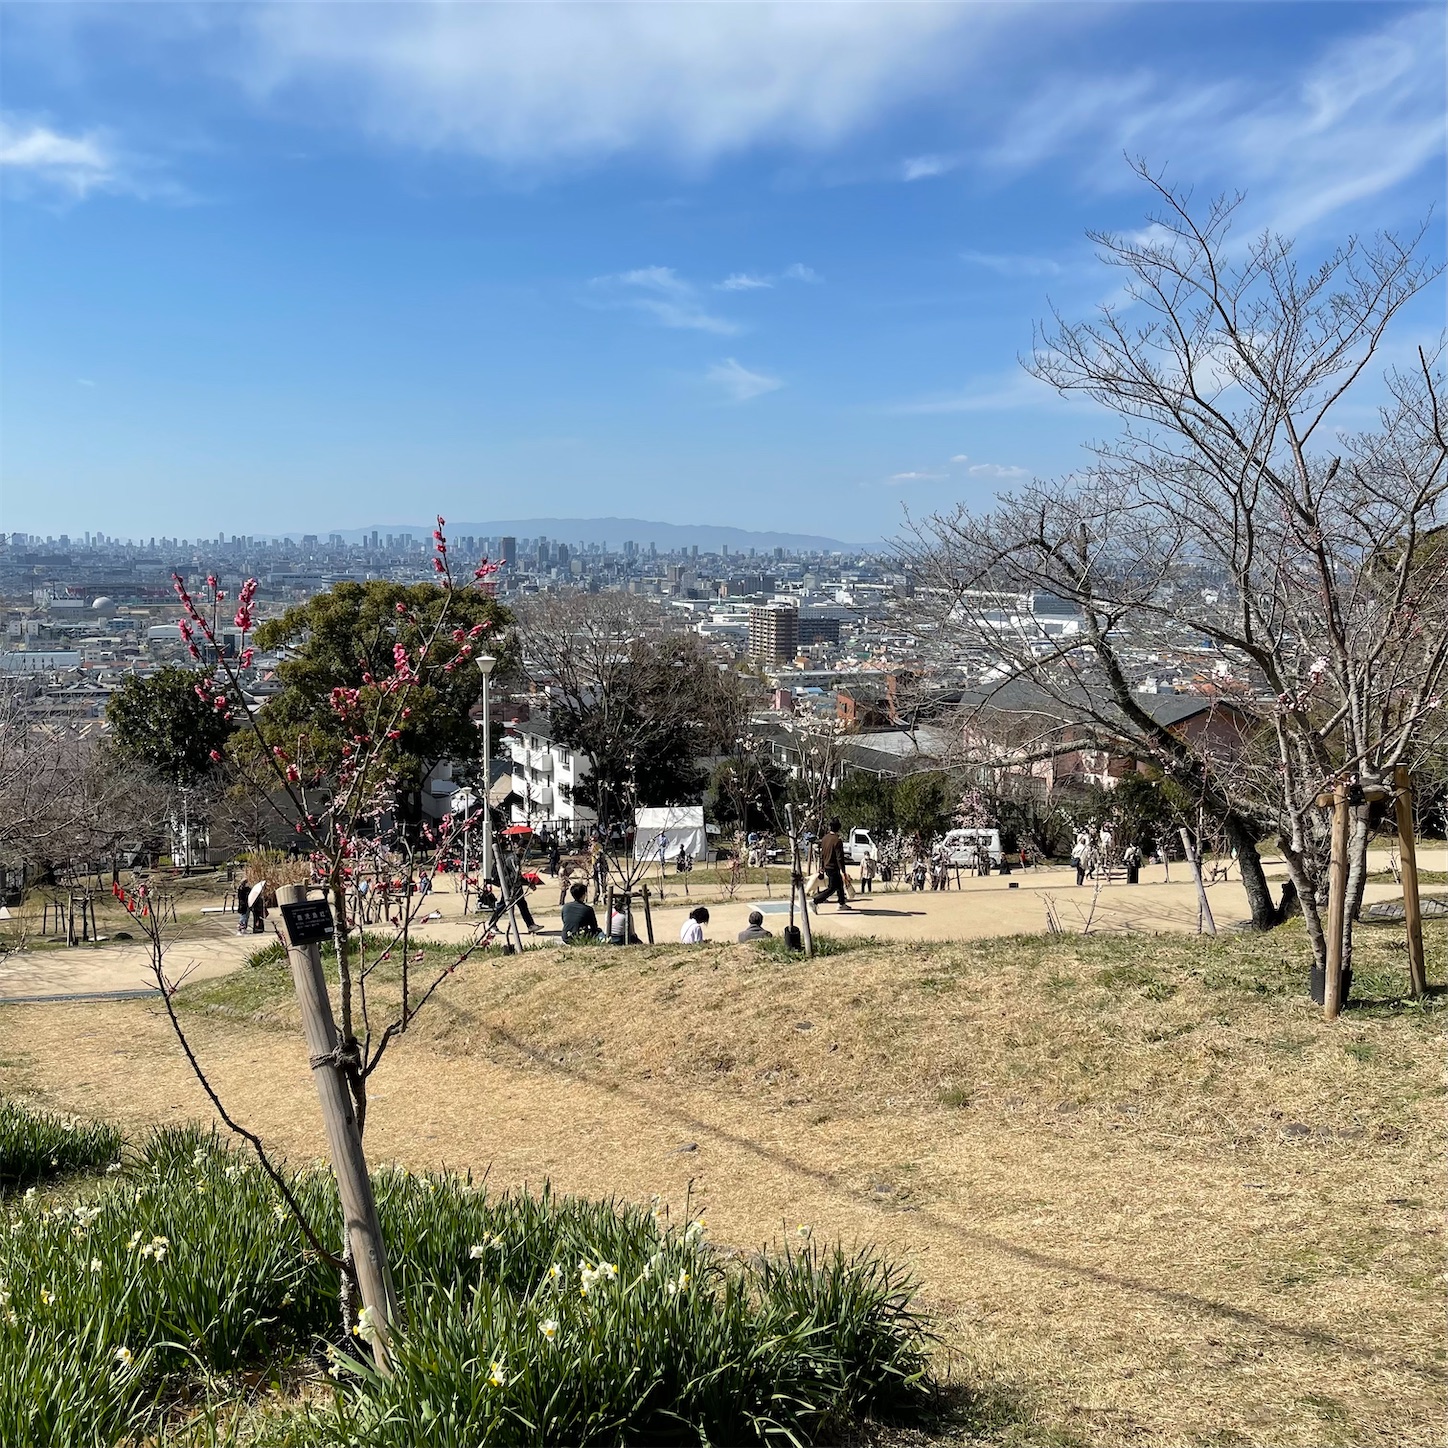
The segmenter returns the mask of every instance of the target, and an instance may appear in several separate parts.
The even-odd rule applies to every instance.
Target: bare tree
[[[1230,230],[1240,197],[1214,201],[1197,216],[1187,196],[1138,165],[1159,206],[1139,236],[1094,235],[1103,263],[1122,274],[1123,304],[1104,306],[1092,322],[1054,321],[1039,331],[1029,369],[1058,388],[1093,398],[1124,422],[1083,479],[1032,486],[981,521],[960,513],[931,520],[916,536],[938,584],[978,626],[991,614],[980,590],[1039,588],[1069,598],[1080,612],[1079,636],[1029,637],[1030,624],[1015,629],[1004,667],[1028,678],[1089,728],[1142,745],[1165,772],[1189,785],[1238,849],[1256,920],[1270,919],[1270,901],[1241,849],[1256,821],[1270,821],[1302,904],[1316,957],[1322,963],[1327,819],[1314,801],[1338,779],[1372,785],[1420,755],[1437,732],[1448,654],[1448,549],[1442,545],[1447,477],[1439,353],[1419,352],[1414,368],[1387,372],[1385,402],[1372,429],[1350,432],[1392,321],[1440,273],[1417,256],[1419,237],[1350,240],[1313,268],[1300,267],[1291,241],[1269,233],[1239,245]],[[1220,672],[1214,683],[1260,713],[1269,747],[1234,751],[1228,768],[1195,741],[1156,727],[1132,685],[1130,655],[1184,657],[1191,640],[1210,642]],[[1352,840],[1352,902],[1361,897],[1371,810],[1358,806]],[[971,634],[987,652],[1011,632],[996,623]],[[1110,701],[1104,716],[1081,701],[1094,691]]]

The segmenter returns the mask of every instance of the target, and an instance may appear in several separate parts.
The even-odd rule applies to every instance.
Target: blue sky
[[[921,513],[1075,466],[1109,420],[1026,379],[1016,362],[1049,303],[1081,316],[1112,293],[1083,230],[1139,227],[1148,203],[1122,157],[1139,154],[1200,194],[1243,188],[1242,228],[1282,227],[1313,255],[1353,232],[1412,227],[1437,206],[1426,246],[1443,254],[1445,24],[1442,6],[1167,3],[1129,5],[475,6],[370,4],[7,6],[0,67],[0,529],[134,535],[260,532],[421,522],[437,510],[459,519],[620,514],[875,539],[898,528],[902,505]],[[1445,305],[1439,285],[1404,320],[1395,349],[1437,338]]]

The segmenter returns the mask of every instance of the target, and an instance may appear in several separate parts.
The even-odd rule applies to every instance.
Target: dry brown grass
[[[736,947],[555,951],[470,962],[380,1073],[367,1135],[373,1157],[490,1169],[496,1184],[550,1177],[561,1188],[597,1194],[704,1196],[716,1239],[748,1244],[802,1220],[831,1235],[876,1240],[912,1261],[946,1336],[943,1364],[993,1404],[984,1441],[1014,1444],[1434,1444],[1442,1442],[1440,1077],[1435,1013],[1389,1003],[1357,1009],[1328,1029],[1300,992],[1300,943],[1290,934],[1261,938],[1033,939],[863,948],[806,965]],[[135,1124],[204,1114],[157,1009],[139,1003],[7,1009],[2,1085]],[[198,1044],[236,1110],[299,1156],[321,1151],[314,1098],[283,969],[244,972],[182,993]],[[1364,931],[1359,992],[1384,996],[1403,971],[1395,934]],[[1444,931],[1433,932],[1430,978],[1445,978]]]

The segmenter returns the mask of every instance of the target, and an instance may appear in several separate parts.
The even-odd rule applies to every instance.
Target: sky
[[[1020,367],[1041,317],[1087,317],[1117,289],[1084,233],[1142,228],[1151,202],[1127,161],[1138,156],[1199,198],[1242,190],[1237,235],[1280,228],[1314,258],[1351,235],[1427,226],[1426,255],[1444,255],[1445,8],[1381,3],[595,5],[54,3],[5,5],[0,40],[0,530],[133,536],[304,531],[457,519],[624,515],[875,540],[897,532],[903,516],[987,501],[1020,479],[1070,472],[1113,421],[1088,403],[1061,400]],[[1399,357],[1442,333],[1442,284],[1420,297],[1390,341]]]

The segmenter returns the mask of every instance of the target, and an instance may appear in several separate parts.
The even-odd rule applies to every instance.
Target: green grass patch
[[[77,1173],[102,1169],[119,1159],[122,1147],[121,1133],[113,1127],[100,1123],[80,1121],[47,1112],[32,1110],[10,1100],[0,1099],[0,1193],[28,1188],[53,1179]]]
[[[491,1196],[464,1177],[383,1171],[373,1179],[405,1325],[396,1338],[393,1376],[372,1373],[361,1342],[342,1339],[336,1319],[337,1285],[254,1160],[191,1128],[153,1132],[121,1172],[60,1200],[32,1194],[12,1202],[0,1234],[0,1437],[6,1448],[98,1443],[176,1432],[192,1414],[185,1402],[217,1382],[278,1378],[310,1365],[323,1397],[289,1402],[263,1433],[212,1410],[198,1422],[212,1440],[475,1448],[477,1444],[815,1441],[865,1414],[907,1413],[927,1404],[928,1327],[913,1307],[914,1282],[873,1250],[853,1254],[803,1237],[783,1249],[745,1257],[712,1250],[701,1222],[672,1224],[655,1210],[537,1193]],[[340,1217],[330,1173],[312,1169],[291,1178],[323,1241],[339,1241]]]

